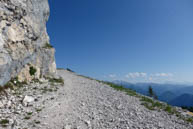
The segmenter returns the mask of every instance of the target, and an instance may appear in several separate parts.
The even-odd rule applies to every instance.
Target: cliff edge
[[[35,78],[40,78],[46,76],[52,76],[56,74],[56,66],[54,54],[55,54],[55,50],[49,43],[49,38],[46,29],[46,23],[49,17],[49,6],[47,0],[0,0],[0,85],[3,85],[13,78],[17,77],[20,82],[24,81],[28,82]]]

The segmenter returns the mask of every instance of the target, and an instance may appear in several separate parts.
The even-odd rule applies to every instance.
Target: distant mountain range
[[[174,84],[165,84],[147,83],[137,83],[135,84],[123,81],[121,81],[117,80],[112,82],[123,86],[126,88],[128,88],[134,90],[139,93],[144,95],[148,95],[148,87],[151,86],[158,97],[159,100],[167,103],[174,106],[180,106],[180,107],[184,106],[189,107],[193,107],[193,85],[191,86],[192,85]]]

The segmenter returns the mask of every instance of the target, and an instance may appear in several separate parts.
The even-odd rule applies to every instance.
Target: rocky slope
[[[19,81],[31,81],[34,77],[39,78],[46,75],[50,76],[56,74],[56,66],[54,56],[55,51],[49,43],[49,38],[47,34],[46,27],[46,22],[49,16],[49,8],[47,0],[0,0],[0,85],[4,85],[12,78],[18,77]],[[36,73],[33,75],[30,74],[30,69],[35,69]]]
[[[42,80],[42,83],[34,83],[29,86],[25,86],[15,91],[8,91],[8,99],[1,100],[0,102],[5,101],[0,108],[0,123],[8,129],[12,128],[17,129],[21,128],[36,129],[192,129],[193,124],[187,122],[173,114],[169,114],[168,112],[162,110],[158,111],[154,110],[150,110],[143,106],[139,98],[132,96],[120,91],[117,91],[107,85],[94,80],[79,76],[74,73],[63,70],[59,70],[58,73],[64,80],[64,85],[56,83],[54,80],[47,82],[46,80]],[[182,110],[180,114],[186,114],[187,112]]]

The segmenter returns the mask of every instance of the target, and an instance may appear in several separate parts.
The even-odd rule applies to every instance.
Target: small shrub
[[[42,47],[48,49],[50,49],[54,47],[49,43],[48,42]]]
[[[160,109],[164,109],[165,105],[161,103],[158,101],[156,101],[150,98],[143,96],[142,96],[140,100],[140,101],[144,102],[141,104],[143,105],[147,108],[151,110]]]
[[[42,122],[35,120],[34,121],[35,124],[40,124]]]
[[[192,123],[193,121],[193,119],[192,118],[188,118],[187,120],[186,118],[186,121]]]
[[[31,65],[29,72],[31,76],[36,75],[34,74],[38,71],[32,66]]]
[[[153,108],[154,107],[162,108],[163,106],[163,104],[159,102],[154,102],[153,104]]]
[[[43,110],[41,108],[37,108],[36,111],[37,112],[41,112]]]
[[[151,110],[155,110],[155,108],[151,105],[153,104],[145,102],[140,105],[144,105],[147,109]]]
[[[2,86],[0,86],[0,95],[5,95],[8,99],[8,95],[4,87]]]
[[[171,114],[174,114],[175,113],[174,109],[171,109],[173,108],[169,105],[167,105],[164,110]]]
[[[153,103],[155,102],[151,99],[147,97],[142,96],[140,100],[144,102]]]
[[[158,98],[154,91],[153,92],[153,88],[150,86],[149,85],[148,92],[149,96],[152,97],[157,100]]]
[[[33,112],[28,112],[27,115],[29,116],[33,114]]]
[[[11,82],[7,82],[4,86],[5,89],[9,89],[14,90],[14,84]]]
[[[5,119],[2,119],[0,122],[1,125],[4,125],[9,124],[9,120]]]

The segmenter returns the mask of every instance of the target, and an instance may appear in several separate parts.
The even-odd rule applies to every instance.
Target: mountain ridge
[[[123,85],[125,88],[129,88],[135,90],[135,91],[144,95],[148,95],[148,87],[151,86],[158,97],[159,100],[166,102],[174,106],[188,106],[186,107],[193,106],[193,98],[191,97],[189,97],[193,95],[193,86],[187,85],[177,84],[165,84],[147,83],[135,83],[137,84],[128,83],[124,81],[115,81],[116,85],[117,84]],[[188,100],[189,98],[189,103],[187,103],[184,105],[183,102],[187,99],[182,95],[186,94],[187,98]],[[171,102],[172,100],[177,102]],[[181,98],[182,97],[184,98]],[[181,101],[178,101],[179,100]],[[183,104],[180,104],[181,103]]]

